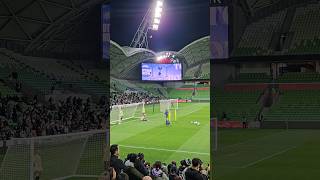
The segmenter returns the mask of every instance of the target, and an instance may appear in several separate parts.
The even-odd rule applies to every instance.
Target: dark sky
[[[157,52],[168,50],[174,51],[178,51],[193,41],[208,35],[210,30],[209,23],[209,0],[164,0],[164,10],[162,14],[161,23],[158,31],[151,31],[153,37],[149,42],[149,48]],[[114,0],[111,4],[111,39],[122,46],[129,46],[132,39],[141,21],[147,10],[151,5],[152,0]]]

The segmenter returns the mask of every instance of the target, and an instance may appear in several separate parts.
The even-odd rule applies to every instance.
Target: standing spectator
[[[123,173],[127,170],[127,168],[121,159],[119,159],[119,155],[120,151],[118,145],[111,145],[110,150],[111,155],[110,160],[110,166],[113,167],[116,172],[117,176],[116,180],[126,180],[127,178],[127,174]]]

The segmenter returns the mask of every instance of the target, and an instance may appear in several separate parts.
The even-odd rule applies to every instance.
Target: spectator
[[[193,159],[192,160],[192,166],[186,170],[185,175],[185,180],[206,180],[208,179],[206,170],[202,169],[202,161],[200,159],[196,158],[195,158]]]
[[[110,160],[110,166],[113,167],[116,172],[117,176],[116,180],[126,180],[128,176],[124,173],[127,169],[127,168],[121,159],[119,159],[119,153],[120,151],[118,145],[111,145],[110,150],[111,155]]]
[[[137,170],[145,176],[149,175],[149,172],[146,166],[145,165],[144,155],[143,153],[139,153],[134,165]]]
[[[128,175],[130,180],[140,180],[145,176],[137,170],[134,166],[134,163],[137,161],[138,157],[136,154],[132,153],[130,154],[128,154],[127,159],[125,162],[125,164],[127,167],[126,172]]]
[[[163,170],[162,163],[160,161],[156,161],[153,167],[151,173],[151,177],[152,175],[153,179],[158,180],[167,180],[169,179],[165,172]]]

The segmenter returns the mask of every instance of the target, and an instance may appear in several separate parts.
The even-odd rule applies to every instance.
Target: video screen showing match
[[[182,66],[180,63],[174,64],[157,64],[147,63],[143,63],[141,64],[142,74],[142,80],[147,81],[169,81],[182,80]]]

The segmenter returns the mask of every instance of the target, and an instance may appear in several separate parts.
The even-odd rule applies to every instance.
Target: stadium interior
[[[211,58],[211,86],[211,155],[211,163],[215,170],[214,179],[232,180],[259,179],[300,179],[305,177],[297,171],[304,169],[308,179],[319,179],[319,174],[315,172],[317,159],[314,152],[320,149],[319,142],[315,137],[319,135],[320,120],[319,109],[319,52],[320,29],[319,24],[320,1],[316,0],[304,1],[297,0],[289,1],[249,0],[245,1],[224,1],[229,8],[229,58],[225,59],[217,58]],[[212,1],[211,8],[218,6],[216,1]],[[211,30],[211,35],[216,32]]]

